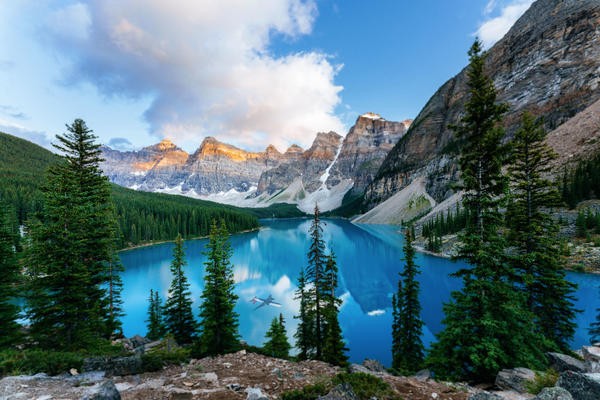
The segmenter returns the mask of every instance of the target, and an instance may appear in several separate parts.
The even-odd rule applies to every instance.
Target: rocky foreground
[[[116,400],[200,399],[223,400],[231,399],[258,400],[280,399],[283,393],[318,383],[329,382],[332,377],[344,371],[338,367],[317,361],[294,362],[243,351],[213,358],[194,359],[181,365],[166,367],[156,372],[140,372],[139,355],[109,359],[90,359],[84,365],[82,374],[75,370],[58,376],[43,375],[3,377],[0,381],[0,400],[22,399],[50,400],[55,399]],[[600,344],[594,346],[584,347],[579,353],[580,358],[556,353],[547,354],[554,372],[537,373],[522,367],[501,371],[493,385],[473,387],[465,384],[446,383],[433,380],[427,371],[422,371],[415,376],[405,377],[390,375],[378,361],[366,360],[362,365],[352,364],[349,369],[351,373],[364,373],[376,376],[390,385],[392,392],[383,399],[430,400],[600,400]],[[318,398],[324,400],[359,400],[351,386],[346,384],[333,387],[329,393]],[[536,384],[541,391],[537,396],[529,393]],[[542,389],[539,384],[542,379],[546,387]],[[555,379],[545,379],[549,374]]]

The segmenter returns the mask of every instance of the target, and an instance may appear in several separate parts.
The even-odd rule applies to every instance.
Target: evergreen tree
[[[9,209],[2,203],[0,203],[0,349],[4,349],[16,344],[20,340],[19,325],[16,321],[19,315],[19,307],[12,302],[18,293],[17,289],[20,278],[19,269],[15,253],[15,240],[12,225],[9,220]]]
[[[323,237],[323,229],[320,223],[320,212],[317,204],[315,207],[313,220],[309,232],[311,239],[308,255],[308,265],[306,269],[305,276],[306,280],[311,284],[307,291],[310,307],[309,317],[314,318],[314,330],[312,333],[314,337],[314,357],[319,360],[322,360],[324,338],[323,333],[325,323],[323,312],[324,305],[323,298],[326,285],[326,281],[325,270],[327,259],[325,244]]]
[[[295,293],[295,300],[298,300],[300,304],[299,313],[295,318],[299,319],[297,330],[294,336],[299,352],[297,356],[299,360],[306,360],[313,357],[314,341],[312,334],[314,327],[313,319],[311,313],[311,307],[309,301],[307,286],[304,270],[301,270],[298,280],[298,287]]]
[[[205,264],[205,285],[201,296],[202,302],[200,306],[200,334],[194,350],[196,355],[213,355],[233,352],[239,349],[238,316],[234,309],[238,296],[234,294],[233,268],[230,262],[232,252],[229,240],[229,234],[223,220],[217,228],[216,221],[212,221],[209,240],[205,254],[208,258]]]
[[[484,381],[492,381],[500,369],[517,366],[539,367],[543,356],[540,337],[535,334],[532,315],[527,309],[522,292],[517,289],[514,280],[515,273],[510,266],[505,255],[506,242],[499,232],[503,224],[501,213],[506,182],[502,174],[502,166],[506,152],[502,145],[503,131],[498,125],[507,108],[505,104],[496,104],[496,92],[492,81],[484,72],[485,56],[482,52],[480,42],[476,41],[469,51],[470,63],[467,74],[468,78],[469,96],[459,125],[452,127],[463,144],[459,161],[465,193],[463,201],[469,219],[465,232],[460,235],[461,245],[458,256],[469,262],[473,268],[464,268],[455,274],[463,279],[463,290],[451,293],[452,301],[444,306],[444,330],[439,333],[437,342],[432,345],[428,361],[437,375],[444,378]]]
[[[323,293],[323,300],[324,306],[323,313],[325,325],[324,334],[323,353],[322,360],[331,364],[342,366],[347,365],[348,357],[344,354],[348,350],[345,345],[338,317],[341,300],[334,294],[338,284],[338,270],[335,256],[333,252],[327,256],[327,260],[324,271],[324,281],[325,285]]]
[[[179,344],[187,344],[191,343],[195,333],[197,325],[192,312],[192,307],[191,293],[189,289],[190,285],[187,280],[183,268],[186,263],[184,253],[182,236],[178,235],[175,241],[175,246],[173,252],[173,258],[170,269],[173,277],[169,291],[169,295],[164,308],[164,320],[167,331],[171,333]]]
[[[546,178],[551,171],[552,160],[556,159],[557,155],[545,142],[546,133],[540,121],[536,122],[531,114],[525,113],[522,119],[522,124],[516,133],[512,145],[512,161],[509,167],[512,192],[512,200],[508,209],[507,216],[510,243],[517,250],[512,259],[513,265],[521,277],[528,307],[535,316],[535,321],[539,331],[551,344],[550,350],[568,351],[576,326],[575,321],[574,295],[576,285],[566,280],[565,267],[560,251],[560,242],[558,238],[559,227],[547,210],[561,205],[560,193],[554,184]]]
[[[406,374],[412,374],[421,369],[424,359],[424,346],[421,339],[423,323],[421,317],[421,307],[419,299],[419,282],[415,279],[419,272],[419,268],[414,262],[415,251],[412,244],[413,240],[411,232],[407,230],[405,236],[404,250],[405,260],[405,265],[401,275],[403,282],[398,284],[398,293],[394,295],[393,314],[394,319],[392,330],[394,336],[392,352],[393,368]]]
[[[270,327],[266,334],[267,341],[264,346],[264,351],[270,356],[278,358],[287,359],[289,356],[289,351],[291,347],[288,341],[285,326],[285,322],[282,314],[280,314],[278,319],[277,317],[273,319]]]
[[[148,313],[148,319],[146,320],[147,326],[147,332],[146,337],[151,340],[156,340],[161,339],[164,335],[166,330],[164,325],[163,318],[163,306],[162,306],[158,291],[150,290]]]
[[[123,303],[121,295],[123,285],[122,283],[121,274],[124,270],[124,269],[117,254],[114,254],[112,260],[108,266],[108,270],[107,274],[108,280],[107,294],[108,302],[108,314],[106,318],[106,322],[107,336],[110,337],[114,336],[119,337],[123,337],[122,328],[122,324],[120,319],[124,314],[122,307]]]
[[[29,228],[31,238],[28,260],[29,289],[28,294],[28,316],[31,323],[31,336],[42,347],[66,350],[74,350],[88,347],[103,337],[109,337],[108,321],[110,300],[106,288],[110,282],[110,267],[114,251],[116,226],[114,209],[110,197],[110,185],[99,169],[100,155],[99,145],[94,142],[96,138],[81,119],[68,126],[65,136],[57,135],[59,145],[54,146],[64,153],[63,161],[51,167],[43,190],[44,208],[38,221],[34,221]]]

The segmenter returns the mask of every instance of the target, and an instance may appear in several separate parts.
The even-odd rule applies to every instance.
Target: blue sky
[[[282,151],[293,142],[308,147],[318,131],[335,130],[344,135],[359,114],[372,110],[389,120],[413,119],[436,89],[466,65],[468,48],[478,34],[489,47],[502,36],[533,0],[422,0],[417,2],[400,0],[176,0],[172,1],[152,0],[13,0],[0,2],[0,130],[48,146],[56,133],[63,133],[65,124],[82,117],[103,142],[123,148],[139,148],[167,138],[192,152],[208,134],[246,149],[260,150],[272,142]]]

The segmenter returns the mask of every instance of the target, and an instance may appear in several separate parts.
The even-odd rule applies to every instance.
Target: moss
[[[536,372],[535,377],[533,381],[526,382],[525,386],[528,392],[535,395],[539,394],[544,388],[549,387],[553,387],[555,386],[559,376],[558,372],[553,369],[550,369],[545,372]]]

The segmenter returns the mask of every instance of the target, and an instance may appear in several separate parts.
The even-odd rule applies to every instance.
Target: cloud
[[[117,137],[115,138],[111,138],[108,143],[108,146],[114,149],[121,150],[121,151],[132,150],[133,146],[131,142],[127,138]]]
[[[482,22],[477,30],[476,34],[483,43],[484,48],[489,48],[504,36],[535,0],[513,0],[507,3],[498,4],[497,0],[490,0],[487,4],[484,10],[484,15],[489,18]],[[499,14],[492,16],[494,11],[499,8]]]
[[[14,107],[8,105],[4,105],[0,104],[0,113],[18,120],[26,120],[30,118],[24,113]]]
[[[179,144],[199,143],[204,136],[211,135],[246,148],[260,148],[272,143],[282,149],[295,142],[305,146],[309,145],[317,131],[344,131],[344,125],[333,111],[340,102],[341,87],[333,82],[342,65],[335,65],[328,55],[313,51],[275,55],[271,48],[274,39],[285,38],[293,40],[311,32],[317,13],[315,0],[181,0],[171,4],[160,0],[90,0],[54,10],[47,18],[46,31],[49,44],[66,57],[69,63],[64,78],[64,84],[93,83],[107,98],[116,95],[137,98],[152,96],[153,101],[144,114],[152,134],[173,139]]]
[[[0,132],[2,132],[10,134],[32,142],[52,151],[55,151],[51,144],[50,140],[45,132],[31,130],[26,127],[0,118]]]

